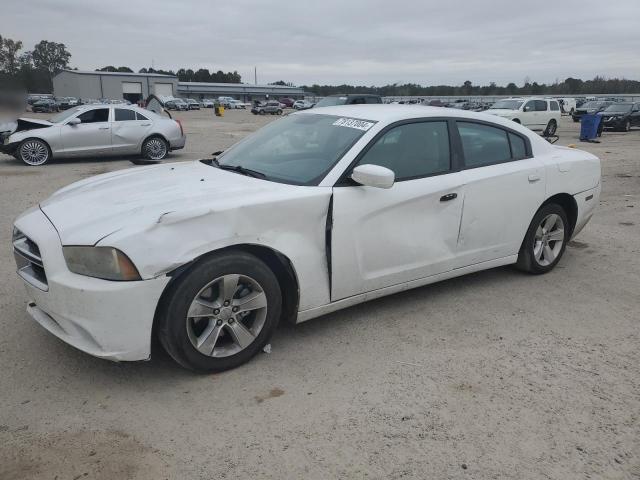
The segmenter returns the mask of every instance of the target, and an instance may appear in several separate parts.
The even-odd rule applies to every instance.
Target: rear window
[[[558,102],[554,101],[551,101],[550,104],[550,110],[553,111],[559,111],[559,106]]]
[[[526,145],[524,139],[518,135],[511,133],[508,134],[510,144],[511,146],[512,156],[515,160],[527,158]]]
[[[116,108],[115,111],[115,121],[127,121],[136,120],[136,114],[133,110],[125,109],[120,109]]]

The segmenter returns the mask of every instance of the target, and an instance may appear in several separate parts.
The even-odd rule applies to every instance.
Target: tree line
[[[580,79],[570,77],[561,82],[557,81],[552,84],[536,83],[526,78],[523,85],[519,86],[512,82],[504,86],[498,86],[494,81],[487,85],[474,85],[468,80],[458,86],[441,85],[431,86],[424,86],[412,83],[387,85],[378,87],[374,86],[332,85],[319,85],[301,86],[304,90],[320,96],[342,93],[346,94],[355,93],[370,93],[385,96],[482,96],[501,95],[575,95],[640,93],[640,81],[597,76],[593,79],[584,81]],[[275,83],[286,84],[281,81]]]
[[[22,41],[0,37],[0,89],[7,90],[17,90],[26,89],[27,91],[47,93],[52,91],[52,78],[60,71],[68,67],[71,56],[64,44],[43,40],[36,44],[32,50],[24,51]]]
[[[177,76],[179,81],[190,82],[225,83],[241,83],[241,76],[237,71],[231,72],[224,72],[220,70],[213,72],[203,68],[197,70],[181,68],[176,71],[150,68],[142,68],[137,73],[153,73]],[[134,73],[131,68],[123,66],[118,67],[112,66],[106,66],[95,71],[119,72],[123,72]]]

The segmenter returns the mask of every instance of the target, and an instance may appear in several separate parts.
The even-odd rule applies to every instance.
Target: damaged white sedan
[[[153,334],[178,363],[196,371],[221,371],[243,364],[265,346],[280,319],[300,322],[371,299],[476,271],[513,263],[530,273],[546,273],[558,263],[568,242],[591,219],[600,194],[600,161],[584,151],[553,146],[526,128],[496,116],[430,107],[361,105],[306,110],[271,123],[213,159],[124,170],[87,179],[64,188],[16,219],[13,239],[15,257],[29,296],[28,313],[51,333],[89,354],[113,360],[142,360],[150,357]]]
[[[30,166],[42,166],[53,158],[71,158],[85,156],[136,155],[142,156],[145,160],[154,162],[165,159],[170,151],[184,148],[186,138],[182,126],[178,121],[135,106],[98,104],[81,106],[66,110],[52,117],[48,120],[23,118],[18,119],[11,130],[0,132],[0,152],[9,154]]]

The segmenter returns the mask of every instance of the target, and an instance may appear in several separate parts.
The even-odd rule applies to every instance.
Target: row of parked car
[[[59,112],[82,105],[112,104],[127,105],[132,104],[128,100],[120,99],[82,99],[74,97],[55,97],[51,95],[42,94],[40,95],[29,95],[27,98],[27,103],[30,107],[32,112],[48,113]]]

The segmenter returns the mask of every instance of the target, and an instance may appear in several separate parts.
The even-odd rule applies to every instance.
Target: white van
[[[496,101],[486,112],[487,113],[510,119],[527,127],[535,131],[542,131],[544,136],[554,135],[557,129],[561,116],[560,105],[556,99],[534,98],[511,98]]]

